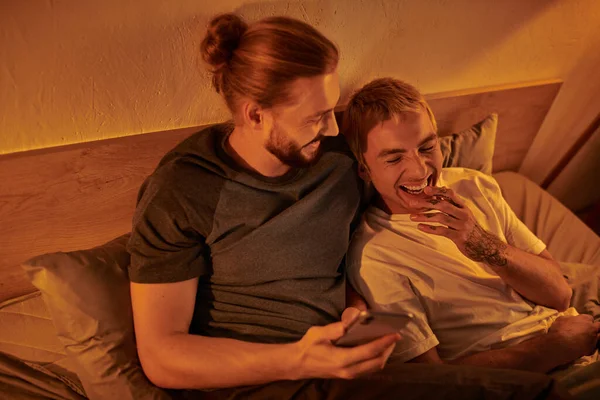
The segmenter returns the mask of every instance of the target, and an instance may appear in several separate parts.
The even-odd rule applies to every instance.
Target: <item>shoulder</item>
[[[224,156],[223,143],[227,136],[233,129],[233,125],[228,122],[209,126],[193,134],[181,142],[166,154],[161,160],[156,170],[157,174],[162,169],[172,170],[191,169],[203,169],[223,176],[231,174],[232,169],[227,160]]]
[[[221,155],[222,142],[233,127],[230,123],[223,123],[209,126],[185,139],[163,157],[156,169],[147,179],[141,191],[149,187],[176,192],[181,191],[188,192],[200,187],[204,188],[208,185],[214,184],[232,175],[234,172]]]
[[[228,165],[221,160],[215,148],[221,136],[220,130],[222,126],[210,127],[195,134],[185,140],[164,156],[156,169],[143,183],[138,194],[138,212],[148,208],[165,209],[174,214],[179,210],[185,211],[187,215],[191,210],[213,208],[217,202],[222,188],[228,178],[235,173]]]
[[[466,181],[477,181],[481,180],[486,181],[495,181],[492,177],[477,170],[467,168],[457,167],[453,167],[449,168],[443,168],[441,173],[440,180],[447,184],[451,184],[465,180]]]
[[[142,186],[140,196],[151,192],[154,196],[158,195],[169,198],[180,197],[195,197],[199,194],[202,199],[202,193],[222,186],[225,181],[223,177],[195,163],[188,162],[183,159],[176,159],[158,167],[154,173],[148,177]]]
[[[366,259],[375,260],[390,261],[389,256],[390,252],[389,250],[397,244],[398,236],[390,227],[391,223],[387,214],[371,205],[362,215],[360,223],[352,237],[348,254],[351,263],[360,263]]]
[[[495,193],[499,193],[500,189],[495,179],[491,176],[483,173],[479,171],[467,168],[443,168],[438,185],[441,186],[445,186],[450,188],[460,195],[472,195],[475,193],[480,192],[485,194],[490,192]]]

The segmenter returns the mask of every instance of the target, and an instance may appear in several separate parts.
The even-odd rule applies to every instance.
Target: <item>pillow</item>
[[[489,175],[492,173],[492,163],[498,119],[497,113],[493,113],[470,128],[461,132],[446,136],[440,138],[440,144],[443,156],[443,167],[462,167],[477,170]]]
[[[87,250],[41,255],[28,260],[23,266],[32,282],[42,293],[59,337],[65,347],[66,353],[75,360],[75,368],[88,397],[94,399],[170,399],[166,392],[151,384],[144,374],[139,362],[135,343],[127,269],[130,259],[126,246],[129,233],[98,247]]]
[[[3,384],[10,386],[10,379],[21,380],[17,390],[32,392],[40,390],[55,394],[61,398],[83,398],[85,393],[77,374],[73,359],[66,355],[64,347],[58,338],[50,316],[39,290],[29,294],[8,300],[0,304],[0,394],[8,390]],[[25,396],[15,396],[5,398],[20,398]],[[24,376],[28,379],[25,383],[21,379]]]

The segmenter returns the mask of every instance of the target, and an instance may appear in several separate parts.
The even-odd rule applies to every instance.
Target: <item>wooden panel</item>
[[[0,301],[33,291],[19,264],[33,256],[49,252],[74,250],[92,247],[129,231],[137,193],[142,182],[153,170],[163,155],[183,139],[199,129],[195,127],[173,131],[153,133],[12,154],[0,156],[0,281]]]
[[[492,112],[496,112],[498,116],[498,128],[493,162],[494,172],[506,170],[517,171],[521,164],[558,92],[562,84],[562,81],[552,80],[538,83],[487,88],[441,93],[426,96],[438,123],[438,130],[441,135],[460,131],[483,119]]]
[[[0,301],[33,291],[18,265],[32,256],[50,252],[75,250],[96,246],[130,230],[137,192],[142,182],[153,170],[162,156],[179,142],[201,128],[195,127],[119,138],[0,156]],[[492,112],[499,113],[499,127],[494,164],[494,170],[517,169],[560,86],[560,81],[533,84],[445,93],[427,96],[438,119],[441,132],[454,132],[469,127]]]
[[[599,113],[588,127],[568,150],[540,185],[544,189],[548,189],[551,184],[556,180],[569,163],[595,134],[597,134],[600,129],[600,115]]]

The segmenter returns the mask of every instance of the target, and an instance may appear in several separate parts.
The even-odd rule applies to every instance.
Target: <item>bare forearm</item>
[[[147,376],[158,386],[169,388],[207,389],[260,384],[279,380],[292,379],[294,365],[292,345],[258,344],[223,338],[212,338],[180,333],[161,338],[160,345],[150,350],[139,349],[142,365]]]
[[[509,245],[507,245],[502,254],[506,261],[505,265],[490,265],[505,282],[526,298],[535,303],[562,311],[568,308],[572,292],[566,281],[562,275],[559,265],[556,261],[526,252]]]
[[[423,191],[432,197],[419,200],[414,200],[412,205],[415,209],[422,208],[428,211],[411,215],[411,220],[419,222],[435,222],[442,225],[418,224],[418,229],[431,234],[444,236],[453,241],[464,255],[473,261],[485,263],[493,268],[507,283],[524,296],[535,303],[561,310],[567,309],[571,295],[571,291],[561,274],[558,264],[551,259],[550,255],[546,258],[527,253],[512,247],[495,235],[481,227],[463,199],[448,188],[427,186]]]
[[[568,307],[571,296],[571,290],[560,272],[560,266],[551,257],[549,253],[544,252],[548,258],[526,252],[508,244],[476,225],[470,233],[465,245],[465,254],[473,260],[485,263],[489,266],[509,285],[523,296],[535,303],[559,310],[564,310]]]

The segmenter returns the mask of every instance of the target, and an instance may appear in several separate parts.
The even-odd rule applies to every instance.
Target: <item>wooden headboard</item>
[[[188,128],[63,146],[0,156],[0,301],[34,291],[19,265],[30,257],[45,253],[89,248],[103,243],[129,231],[137,193],[142,182],[153,170],[163,155],[179,142],[201,128]],[[441,134],[455,132],[469,127],[493,112],[499,113],[499,121],[494,158],[494,171],[518,169],[561,85],[561,81],[545,81],[525,84],[442,93],[426,96],[436,116]]]

